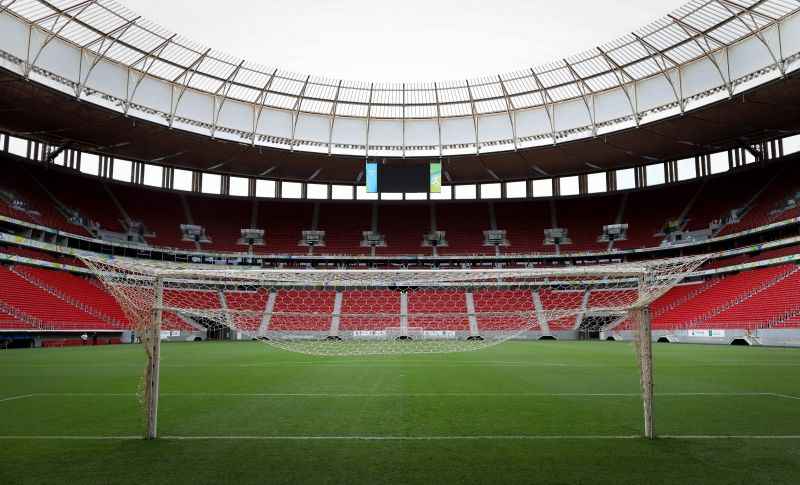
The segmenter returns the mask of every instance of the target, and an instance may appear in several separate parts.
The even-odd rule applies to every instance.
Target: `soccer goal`
[[[100,279],[122,307],[147,349],[148,363],[145,379],[145,398],[149,439],[156,436],[161,329],[188,324],[214,329],[227,328],[241,338],[257,339],[284,350],[317,355],[361,355],[475,351],[513,339],[534,339],[561,331],[575,330],[583,319],[597,315],[626,318],[640,331],[635,343],[640,364],[645,417],[645,437],[654,437],[652,413],[652,367],[649,304],[705,262],[706,257],[690,257],[632,263],[546,268],[422,270],[321,270],[271,269],[168,263],[122,258],[83,257],[83,261]]]

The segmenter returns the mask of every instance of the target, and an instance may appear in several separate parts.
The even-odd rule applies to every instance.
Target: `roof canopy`
[[[24,56],[13,49],[15,29],[5,28],[8,34],[0,37],[0,48],[19,61],[21,74],[68,80],[77,97],[91,99],[99,96],[126,113],[216,137],[273,147],[353,155],[400,156],[453,155],[508,150],[556,143],[631,127],[726,96],[750,87],[754,78],[772,79],[783,76],[800,47],[800,22],[779,28],[800,6],[792,0],[695,0],[641,29],[590,50],[551,63],[487,77],[464,80],[409,83],[386,83],[338,80],[316,75],[289,72],[233,57],[184,38],[110,0],[2,0],[0,9],[38,32]],[[64,64],[71,58],[52,45],[56,37],[68,47],[80,49],[73,66]]]

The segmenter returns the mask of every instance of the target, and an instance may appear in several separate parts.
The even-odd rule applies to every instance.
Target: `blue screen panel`
[[[366,162],[366,187],[368,193],[378,193],[378,164],[373,162]]]

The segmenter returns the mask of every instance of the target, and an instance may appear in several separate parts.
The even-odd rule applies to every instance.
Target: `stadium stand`
[[[690,208],[685,218],[685,228],[689,231],[708,229],[713,222],[721,223],[731,216],[731,211],[739,207],[743,201],[750,199],[762,187],[767,183],[772,174],[767,171],[755,171],[750,173],[750,177],[724,177],[708,179],[699,185],[697,194],[693,198]]]
[[[422,247],[423,235],[430,231],[430,209],[428,204],[381,204],[379,209],[378,232],[385,235],[387,247],[377,248],[376,255],[406,255],[431,254],[431,249]]]
[[[786,256],[794,255],[800,253],[800,245],[791,245],[773,249],[769,249],[759,252],[753,252],[731,257],[713,260],[704,265],[704,269],[710,269],[755,262]]]
[[[111,191],[120,203],[131,219],[144,223],[146,232],[152,234],[148,242],[154,245],[187,250],[197,250],[197,245],[193,242],[182,240],[180,225],[188,223],[181,199],[178,193],[149,189],[118,184],[112,187]]]
[[[83,311],[91,313],[112,326],[119,328],[129,328],[130,325],[127,318],[115,300],[103,289],[99,285],[96,280],[82,277],[63,271],[43,269],[31,266],[17,265],[15,269],[17,273],[28,277],[29,281],[34,282],[44,289],[52,293],[64,295],[65,299],[74,301],[76,305],[82,307]]]
[[[539,292],[539,294],[544,310],[554,310],[567,308],[572,309],[581,308],[584,296],[584,291],[556,291],[544,289]],[[551,331],[566,330],[572,330],[577,324],[576,316],[570,315],[571,316],[559,317],[547,322]]]
[[[196,329],[190,325],[182,318],[174,313],[170,312],[164,312],[162,315],[162,330],[192,331],[192,330]]]
[[[76,211],[79,216],[85,218],[87,227],[94,224],[103,229],[116,232],[126,232],[121,222],[124,218],[117,208],[106,189],[105,184],[100,183],[93,177],[75,175],[67,185],[63,183],[62,173],[52,170],[37,170],[35,176],[41,187],[51,195],[51,200],[56,207],[63,207],[62,211],[69,210]]]
[[[679,218],[687,203],[696,192],[696,184],[681,184],[669,187],[663,186],[650,190],[628,193],[621,222],[628,224],[627,240],[621,241],[616,241],[613,247],[617,249],[634,249],[644,247],[655,247],[660,245],[664,238],[663,231],[665,223],[669,220]]]
[[[267,201],[260,200],[257,205],[258,215],[256,228],[265,229],[265,246],[257,248],[257,252],[288,254],[304,254],[308,252],[308,248],[299,245],[302,231],[311,229],[313,221],[313,205],[308,203]]]
[[[326,232],[324,251],[315,249],[315,253],[323,252],[330,254],[369,254],[369,248],[361,247],[362,235],[363,231],[371,230],[372,204],[358,204],[330,203],[328,204],[319,204],[319,215],[318,228]]]
[[[400,326],[400,296],[399,292],[384,290],[354,290],[343,292],[341,312],[346,315],[342,317],[340,324],[340,330],[381,330]],[[364,317],[354,316],[362,313]]]
[[[79,225],[69,223],[57,210],[51,199],[45,195],[36,181],[33,174],[38,174],[43,171],[15,162],[2,163],[3,177],[0,183],[0,210],[6,216],[70,233],[84,235],[88,233]],[[68,179],[70,183],[79,176],[70,174]]]
[[[441,291],[412,291],[408,293],[408,310],[410,314],[422,314],[409,316],[408,327],[419,327],[429,330],[457,330],[464,331],[468,330],[469,324],[467,315],[466,300],[464,292],[445,290]],[[436,314],[451,314],[444,319]],[[463,317],[452,316],[452,314],[463,314]]]
[[[88,308],[79,308],[77,302],[52,289],[28,279],[21,273],[11,268],[0,266],[0,301],[17,311],[45,323],[51,329],[55,328],[68,330],[105,329],[114,329],[112,325],[103,319],[86,312]]]
[[[730,302],[712,311],[710,315],[703,319],[700,328],[758,328],[796,309],[800,303],[800,268],[793,266],[788,270],[764,285],[751,287],[749,291]]]
[[[495,202],[495,211],[498,229],[506,230],[507,238],[511,246],[503,249],[503,253],[519,253],[550,252],[554,250],[553,246],[544,246],[544,230],[550,227],[551,215],[550,203],[546,201],[516,202],[504,202]]]
[[[246,199],[236,199],[201,196],[185,196],[192,219],[192,223],[203,227],[206,231],[212,242],[199,244],[202,249],[212,249],[216,251],[235,252],[244,252],[248,250],[247,246],[238,244],[241,229],[250,228],[251,222],[252,203]]]
[[[782,265],[742,272],[716,280],[712,280],[689,292],[682,285],[673,289],[653,304],[653,329],[699,328],[710,327],[707,321],[716,316],[724,313],[739,303],[763,291],[770,293],[773,286],[796,270],[796,265]],[[769,320],[769,315],[756,314],[757,321],[753,321],[753,316],[749,320],[735,323],[742,328],[754,327]]]
[[[487,203],[465,203],[435,204],[436,216],[436,229],[445,231],[448,244],[446,248],[439,250],[439,254],[445,255],[454,254],[494,254],[494,248],[484,246],[483,231],[490,228],[489,212]]]
[[[15,314],[16,312],[4,302],[0,302],[0,330],[34,330],[36,327],[30,323],[27,323],[23,321]]]
[[[617,223],[616,219],[620,209],[620,196],[612,195],[608,196],[599,196],[593,199],[591,211],[591,218],[587,218],[584,199],[563,199],[555,202],[556,220],[557,227],[567,228],[571,244],[561,245],[561,250],[566,252],[575,251],[605,251],[609,246],[608,242],[599,242],[598,238],[603,234],[603,226]]]
[[[483,315],[477,318],[478,328],[482,331],[502,330],[518,328],[538,321],[532,293],[525,290],[500,290],[496,291],[478,291],[473,293],[474,308],[477,313],[486,313],[502,311],[513,311],[526,312],[530,314],[530,318],[518,317],[512,318]]]
[[[150,245],[184,249],[235,252],[249,249],[237,243],[242,228],[265,229],[266,245],[251,248],[257,254],[307,254],[310,248],[301,245],[302,231],[312,229],[325,230],[325,247],[314,247],[314,254],[369,254],[369,248],[361,246],[362,232],[371,229],[375,215],[378,233],[384,235],[387,246],[376,248],[376,255],[431,255],[433,250],[422,245],[423,237],[433,228],[444,232],[448,245],[438,250],[439,255],[494,254],[495,247],[484,246],[483,231],[492,228],[506,230],[509,246],[500,248],[502,254],[555,252],[555,245],[545,245],[545,228],[565,227],[572,243],[559,245],[561,253],[654,247],[664,244],[664,230],[671,220],[678,230],[703,231],[716,221],[718,234],[728,234],[800,215],[792,203],[798,191],[797,164],[778,163],[748,172],[749,176],[717,176],[622,193],[575,198],[533,200],[372,202],[296,201],[221,197],[175,192],[95,179],[57,167],[6,162],[7,175],[1,183],[0,215],[84,236],[96,228],[123,233],[129,221],[142,221]],[[798,277],[792,264],[755,269],[676,287],[653,304],[654,329],[695,328],[793,328],[799,325]],[[61,271],[18,265],[1,268],[0,328],[125,329],[131,325],[112,298],[92,280]],[[422,296],[413,292],[408,295],[409,311],[433,313],[430,317],[416,317],[408,325],[442,330],[436,312],[464,314],[451,325],[463,331],[469,324],[466,293],[453,292]],[[347,291],[342,294],[342,312],[346,314],[360,308],[393,315],[375,320],[375,329],[395,327],[399,321],[400,297],[394,292]],[[335,293],[319,291],[311,317],[278,316],[269,323],[276,328],[303,330],[328,330],[332,323]],[[531,295],[483,291],[471,295],[476,312],[512,309],[536,314]],[[796,244],[709,261],[702,269],[714,269],[798,254],[800,246]],[[539,291],[544,310],[567,303],[570,308],[580,308],[585,297],[593,307],[602,294]],[[0,252],[41,261],[83,266],[75,257],[4,243]],[[264,309],[268,294],[228,292],[224,303],[231,308]],[[598,240],[606,224],[628,223],[627,239],[610,244]],[[181,223],[203,226],[212,241],[205,243],[182,240]],[[167,312],[163,328],[189,331],[198,328],[184,317]],[[580,323],[574,316],[548,321],[551,332],[574,330]],[[287,291],[278,292],[274,311],[290,311],[297,306]],[[501,328],[505,323],[484,315],[476,322],[481,331]],[[224,305],[218,294],[197,295],[210,309]],[[346,317],[339,323],[341,331],[358,328],[357,318]],[[723,225],[735,210],[741,214],[739,222]],[[244,325],[255,330],[263,321],[253,318]],[[80,225],[68,221],[71,209],[76,218]],[[583,209],[590,202],[592,211]]]
[[[301,245],[302,231],[315,228],[326,231],[325,246],[314,248],[314,254],[369,254],[369,248],[361,247],[362,232],[371,228],[373,205],[377,204],[377,232],[384,235],[387,246],[376,248],[376,255],[404,255],[431,254],[431,249],[422,246],[422,240],[432,227],[431,207],[433,203],[436,229],[444,231],[448,246],[437,251],[443,255],[494,254],[494,247],[484,246],[483,231],[492,228],[490,202],[493,208],[496,229],[506,230],[509,246],[500,248],[503,254],[556,252],[556,246],[544,244],[544,230],[555,226],[567,229],[571,244],[560,244],[560,252],[606,251],[610,244],[598,241],[606,224],[628,223],[627,239],[613,242],[612,249],[630,249],[661,246],[665,238],[664,229],[669,221],[675,221],[674,228],[689,231],[707,230],[712,222],[722,222],[747,205],[741,220],[715,229],[722,235],[797,216],[800,210],[787,202],[798,193],[797,167],[788,162],[749,171],[746,177],[724,175],[618,194],[590,196],[592,211],[582,210],[585,197],[547,200],[461,202],[391,202],[283,201],[225,197],[183,193],[107,181],[100,183],[86,175],[76,174],[57,167],[47,168],[9,161],[9,178],[1,183],[0,214],[75,234],[88,235],[87,228],[98,228],[123,233],[129,220],[143,223],[149,245],[195,251],[245,252],[249,248],[238,244],[241,228],[265,229],[265,245],[252,247],[255,254],[306,254],[309,248]],[[181,224],[202,225],[212,242],[198,243],[182,239]],[[84,226],[68,222],[63,208],[73,209],[86,220]],[[16,203],[31,208],[26,212],[13,208]],[[314,221],[315,205],[318,217]]]
[[[758,328],[797,327],[800,323],[800,268],[792,263],[750,270],[677,286],[658,299],[651,307],[654,328],[658,330],[689,328]],[[0,330],[25,329],[40,327],[63,330],[130,329],[130,323],[113,298],[94,280],[58,270],[44,269],[26,265],[0,266]],[[409,326],[435,330],[465,330],[469,324],[467,298],[473,298],[475,312],[510,311],[531,312],[531,318],[537,318],[532,294],[518,290],[484,291],[468,295],[463,292],[409,292],[408,297],[409,312],[429,314],[410,318]],[[277,292],[274,312],[294,312],[301,308],[312,315],[300,316],[282,315],[273,317],[270,326],[276,329],[328,331],[334,311],[335,292],[321,290],[300,294],[291,290]],[[342,293],[342,314],[364,313],[375,330],[399,326],[400,294],[386,290],[353,290]],[[586,295],[582,292],[541,290],[539,294],[543,309],[580,308]],[[225,292],[225,304],[228,308],[265,311],[267,302],[267,292]],[[165,300],[190,298],[197,308],[214,309],[223,307],[219,293],[166,290]],[[485,331],[498,330],[508,326],[519,327],[519,322],[501,321],[490,316],[482,316],[477,319],[478,328]],[[183,317],[166,312],[163,329],[190,330],[196,329]],[[573,315],[548,322],[550,331],[572,330],[579,323]],[[340,330],[364,329],[364,318],[345,316],[340,323]],[[588,294],[588,306],[602,307],[602,300],[609,298],[608,291],[593,291]],[[261,323],[261,319],[250,316],[244,326],[255,331]],[[464,314],[443,324],[438,314]],[[619,328],[629,328],[629,322],[623,322]],[[373,314],[391,315],[377,318]]]
[[[269,294],[265,291],[226,291],[224,294],[225,301],[227,308],[234,310],[244,310],[264,312],[266,308]],[[237,327],[251,331],[257,331],[261,323],[261,318],[245,315],[235,315]]]
[[[268,328],[275,330],[316,331],[325,331],[329,330],[334,307],[335,291],[309,290],[304,291],[292,290],[282,290],[277,292],[277,297],[275,303],[274,312],[284,312],[289,314],[281,315],[273,315]],[[293,312],[304,314],[292,315]]]
[[[19,256],[37,260],[40,261],[44,261],[56,263],[61,262],[61,257],[51,253],[37,250],[21,246],[4,245],[0,247],[0,254],[6,254]]]
[[[741,207],[745,211],[739,222],[727,225],[720,234],[730,234],[764,225],[781,220],[800,216],[800,203],[791,208],[789,201],[798,199],[797,195],[800,191],[800,168],[795,164],[784,164],[776,170],[770,172],[771,178],[755,196],[749,206]]]

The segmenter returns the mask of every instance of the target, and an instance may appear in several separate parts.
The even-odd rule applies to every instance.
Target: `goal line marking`
[[[567,393],[485,392],[441,392],[399,393],[220,393],[206,392],[184,393],[179,392],[175,393],[166,392],[159,395],[163,397],[226,397],[278,399],[283,398],[381,398],[404,397],[546,397],[560,398],[579,397],[617,398],[640,397],[641,393]],[[654,394],[657,397],[770,397],[794,400],[800,400],[800,396],[769,392],[663,392]],[[60,393],[42,392],[0,398],[0,403],[17,400],[41,397],[135,397],[138,393]]]
[[[514,441],[585,440],[630,440],[645,439],[640,435],[432,435],[428,436],[374,435],[164,435],[157,439],[169,441],[321,441],[460,441],[499,440]],[[107,441],[145,440],[142,436],[128,435],[0,435],[0,440],[8,441],[17,440]],[[800,435],[679,435],[668,434],[657,436],[661,439],[684,440],[800,440]]]
[[[393,361],[377,359],[373,361],[316,361],[274,362],[239,364],[201,363],[196,364],[162,363],[161,368],[277,368],[314,366],[330,368],[362,368],[366,366],[370,368],[425,368],[430,367],[441,368],[482,367],[512,367],[549,368],[553,367],[566,368],[635,368],[637,364],[613,365],[548,362],[530,362],[472,361],[456,362],[434,361]],[[660,363],[659,368],[733,367],[800,367],[800,362],[752,362],[745,365],[734,362],[703,362],[682,364]],[[108,368],[142,368],[137,364],[66,364],[62,365],[40,364],[19,364],[9,363],[8,367],[27,368]]]

